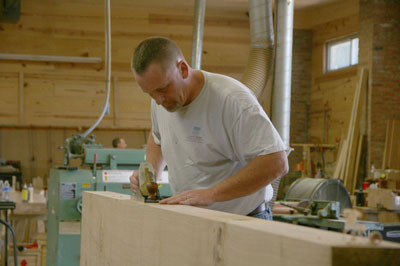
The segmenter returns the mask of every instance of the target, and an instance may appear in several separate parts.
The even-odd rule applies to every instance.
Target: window
[[[350,66],[358,64],[358,43],[359,39],[355,36],[333,41],[327,43],[327,71],[333,71],[339,69],[345,68]]]

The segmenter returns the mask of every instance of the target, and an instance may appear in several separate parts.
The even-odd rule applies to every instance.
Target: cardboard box
[[[18,251],[18,255],[17,260],[18,266],[41,266],[41,250],[39,249],[35,249],[31,250],[25,250],[21,252]],[[12,248],[9,248],[8,259],[8,265],[14,265],[14,261],[13,250]]]
[[[370,188],[368,189],[367,190],[368,196],[367,200],[368,204],[368,207],[373,208],[384,208],[390,210],[400,210],[400,196],[397,196],[392,190],[388,189],[376,189]]]
[[[390,169],[388,170],[386,170],[386,174],[388,189],[395,190],[399,190],[400,192],[400,170],[396,170]]]

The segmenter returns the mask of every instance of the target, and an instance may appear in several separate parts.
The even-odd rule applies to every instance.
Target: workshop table
[[[9,201],[0,201],[0,213],[4,211],[5,217],[5,222],[8,223],[8,211],[11,210],[15,209],[16,205],[15,202]],[[4,247],[5,251],[4,250],[5,258],[5,266],[8,266],[8,229],[9,228],[5,227],[5,243]],[[0,218],[1,218],[1,214],[0,214]]]

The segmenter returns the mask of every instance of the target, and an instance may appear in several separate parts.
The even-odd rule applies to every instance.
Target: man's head
[[[112,144],[114,148],[117,148],[124,149],[128,146],[127,145],[124,139],[122,138],[115,138],[114,140],[113,138]]]
[[[149,94],[155,100],[157,104],[161,104],[168,111],[173,112],[178,110],[190,101],[188,86],[188,79],[190,68],[186,62],[179,47],[171,40],[161,37],[153,37],[142,41],[136,49],[132,58],[131,66],[135,79],[144,92]]]
[[[141,42],[135,50],[132,59],[131,66],[132,70],[134,70],[136,74],[140,75],[144,73],[150,65],[152,63],[156,63],[161,65],[165,70],[171,67],[175,63],[180,60],[184,59],[184,58],[180,49],[173,41],[167,38],[161,37],[151,37]]]

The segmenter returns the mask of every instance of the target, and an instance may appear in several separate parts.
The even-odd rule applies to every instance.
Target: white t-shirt
[[[205,78],[205,84],[198,96],[188,105],[175,112],[169,112],[152,100],[151,107],[153,137],[156,144],[161,145],[162,153],[168,166],[169,183],[173,194],[193,189],[203,189],[208,188],[235,174],[257,156],[287,150],[279,135],[252,92],[244,85],[238,81],[226,76],[202,71]],[[228,201],[215,203],[206,208],[245,215],[252,211],[265,200],[269,201],[272,197],[273,191],[270,184],[266,187],[248,196]]]

